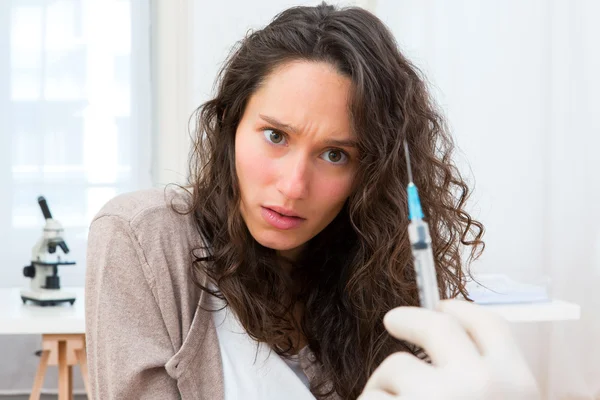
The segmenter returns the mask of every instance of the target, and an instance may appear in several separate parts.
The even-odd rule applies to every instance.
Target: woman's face
[[[235,145],[235,164],[241,192],[241,214],[252,236],[263,246],[277,250],[285,256],[295,259],[304,244],[325,228],[339,213],[351,191],[358,161],[356,138],[352,132],[348,107],[350,80],[336,72],[330,64],[304,61],[288,62],[274,70],[250,98],[236,132]]]

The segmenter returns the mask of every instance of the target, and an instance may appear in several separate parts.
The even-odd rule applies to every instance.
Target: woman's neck
[[[307,244],[303,244],[295,248],[286,250],[277,250],[277,255],[285,258],[292,261],[297,261],[300,257],[300,256],[306,245]]]

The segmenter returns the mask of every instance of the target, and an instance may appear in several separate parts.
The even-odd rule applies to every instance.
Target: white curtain
[[[556,0],[552,4],[551,12],[552,30],[552,48],[551,105],[548,115],[549,123],[548,146],[548,183],[546,260],[546,270],[552,278],[557,295],[570,299],[582,305],[582,319],[578,324],[556,324],[548,329],[550,340],[548,372],[548,390],[559,399],[600,399],[600,284],[600,153],[600,122],[598,118],[600,110],[600,26],[598,22],[600,3],[594,0],[569,2]]]
[[[583,313],[579,321],[515,325],[514,330],[541,385],[545,399],[600,399],[600,181],[600,124],[598,117],[600,110],[600,26],[600,3],[594,0],[498,0],[490,1],[468,0],[377,0],[374,10],[392,29],[402,49],[428,77],[439,104],[446,114],[459,147],[459,163],[476,187],[471,207],[473,214],[485,223],[487,248],[481,260],[473,265],[474,271],[501,272],[514,277],[548,282],[553,297],[578,303]]]
[[[38,195],[45,195],[54,218],[62,222],[71,254],[78,265],[59,269],[62,286],[82,286],[84,282],[87,230],[92,217],[107,200],[119,193],[150,186],[150,60],[149,45],[150,25],[148,0],[1,0],[0,5],[0,242],[2,246],[2,265],[0,269],[0,287],[20,287],[30,284],[22,275],[22,268],[29,263],[32,247],[42,233],[43,218],[37,202]],[[31,336],[15,337],[0,336],[0,392],[27,392],[31,389],[38,359],[32,355],[40,347],[40,338]],[[48,368],[48,382],[56,389],[55,369]]]

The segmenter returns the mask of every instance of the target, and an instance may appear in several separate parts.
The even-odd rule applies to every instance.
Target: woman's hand
[[[425,350],[432,360],[432,366],[408,353],[393,353],[372,374],[359,400],[521,400],[540,399],[536,383],[512,337],[507,323],[499,317],[477,305],[459,300],[440,301],[439,312],[415,307],[399,307],[387,313],[384,319],[385,328],[395,337],[416,344]]]

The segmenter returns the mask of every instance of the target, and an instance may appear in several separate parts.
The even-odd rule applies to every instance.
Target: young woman
[[[430,224],[441,296],[448,299],[465,293],[461,246],[470,246],[471,259],[483,249],[482,226],[463,209],[469,190],[451,161],[452,142],[416,68],[400,53],[390,32],[375,16],[359,8],[338,9],[325,5],[287,9],[263,29],[250,34],[237,45],[221,71],[216,97],[199,107],[189,187],[131,193],[114,199],[93,219],[89,239],[86,303],[88,354],[92,393],[99,399],[356,399],[450,399],[533,398],[536,387],[504,324],[472,304],[456,300],[443,301],[438,311],[420,310],[407,230],[407,174],[402,141],[408,143],[424,210]]]

